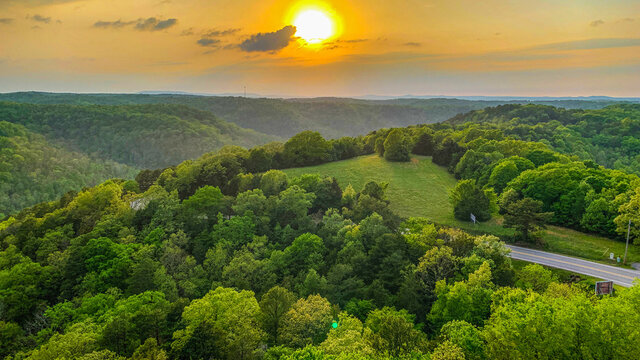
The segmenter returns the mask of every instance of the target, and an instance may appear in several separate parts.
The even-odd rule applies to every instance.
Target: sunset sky
[[[485,0],[337,0],[333,1],[237,0],[0,0],[0,92],[31,90],[75,92],[134,92],[146,90],[170,90],[213,93],[241,93],[245,85],[250,93],[285,96],[357,96],[369,94],[386,95],[507,95],[530,96],[584,96],[589,95],[640,96],[640,1],[634,0],[515,0],[507,1]],[[312,44],[298,36],[294,23],[301,13],[310,9],[325,14],[331,25],[331,35]]]

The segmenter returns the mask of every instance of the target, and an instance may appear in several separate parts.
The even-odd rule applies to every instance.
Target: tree
[[[506,188],[508,182],[517,177],[520,173],[516,164],[512,161],[504,161],[495,166],[492,171],[489,180],[489,185],[493,187],[495,191],[499,194]]]
[[[454,320],[445,324],[441,329],[440,334],[441,338],[454,344],[461,348],[467,360],[481,360],[486,358],[484,352],[484,342],[481,336],[481,332],[474,326],[463,320]]]
[[[371,341],[373,348],[380,353],[387,353],[395,357],[407,354],[417,349],[420,338],[420,332],[414,329],[413,318],[406,310],[395,310],[395,308],[385,307],[381,309],[372,311],[368,316],[365,324],[373,333]]]
[[[417,155],[431,156],[433,154],[434,148],[433,132],[428,128],[421,128],[418,133],[415,139],[413,148],[412,152]]]
[[[279,345],[280,341],[279,340],[281,329],[282,320],[293,304],[296,300],[295,295],[288,290],[279,286],[275,286],[262,296],[262,298],[259,304],[261,311],[261,320],[264,328],[269,337],[269,342],[274,345]]]
[[[557,281],[556,276],[552,272],[537,264],[529,264],[518,272],[518,279],[516,285],[524,289],[530,289],[540,293],[546,291],[550,284]]]
[[[5,358],[11,355],[26,345],[26,339],[24,335],[24,331],[22,329],[18,324],[9,322],[0,321],[0,358]]]
[[[319,270],[324,263],[323,255],[325,251],[323,240],[315,234],[306,233],[297,237],[290,246],[284,250],[284,260],[286,267],[286,272],[292,274],[298,274],[305,273],[310,269]]]
[[[485,192],[480,187],[476,185],[475,180],[462,180],[457,183],[455,188],[451,190],[449,197],[453,207],[454,215],[457,219],[465,221],[471,221],[469,216],[473,213],[478,221],[488,221],[491,217],[491,206],[490,201]]]
[[[465,360],[465,354],[463,350],[457,345],[450,341],[447,340],[437,346],[431,356],[431,360]]]
[[[415,272],[416,275],[421,282],[424,288],[428,292],[433,292],[438,281],[452,277],[458,272],[460,265],[460,258],[453,256],[452,248],[445,246],[433,248],[426,252],[424,256],[420,260]]]
[[[331,304],[324,298],[318,295],[311,295],[304,299],[300,299],[292,305],[291,309],[285,314],[282,325],[282,341],[292,347],[302,347],[313,344],[314,345],[320,344],[326,337],[331,325],[332,315]]]
[[[384,159],[391,161],[410,161],[410,149],[409,144],[402,130],[400,129],[394,129],[388,134],[384,143]]]
[[[374,355],[374,351],[370,344],[369,339],[372,335],[371,330],[363,325],[360,320],[343,312],[339,314],[337,322],[337,328],[332,328],[329,333],[326,339],[321,343],[320,347],[327,355],[336,355],[349,354],[349,356],[358,355],[365,357]]]
[[[445,280],[440,280],[436,285],[436,289],[437,299],[432,306],[430,313],[427,318],[436,331],[438,330],[446,323],[453,320],[463,320],[474,325],[479,326],[483,325],[484,320],[489,317],[493,284],[491,281],[491,273],[489,263],[485,261],[478,270],[469,275],[468,281],[462,282],[457,282],[453,285],[447,285]]]
[[[210,357],[214,354],[218,353],[223,357],[230,359],[251,359],[255,350],[263,339],[264,333],[260,328],[258,321],[260,309],[252,291],[239,291],[227,288],[219,287],[206,294],[203,298],[192,301],[190,305],[185,308],[181,316],[187,328],[175,332],[172,350],[179,354],[180,359],[189,359],[193,357]],[[202,341],[190,341],[198,338]]]
[[[508,205],[504,217],[504,226],[516,229],[516,230],[524,241],[532,241],[532,232],[545,228],[545,224],[552,219],[553,213],[547,212],[542,212],[543,203],[540,201],[534,200],[530,198],[524,198]]]
[[[332,148],[331,144],[324,139],[318,132],[310,131],[304,131],[290,138],[284,145],[284,154],[289,163],[292,167],[296,167],[314,165],[320,164],[329,160],[330,158]]]
[[[262,175],[260,182],[260,188],[266,197],[275,195],[277,196],[280,192],[286,189],[288,185],[288,179],[287,175],[283,172],[279,170],[270,170]]]

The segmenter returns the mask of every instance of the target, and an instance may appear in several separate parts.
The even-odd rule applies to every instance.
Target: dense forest
[[[5,121],[0,121],[0,217],[40,202],[50,201],[71,190],[80,189],[86,186],[94,186],[111,177],[132,178],[137,172],[135,168],[112,161],[92,158],[84,154],[72,151],[55,143],[50,142],[41,135],[30,131],[23,126]]]
[[[618,104],[597,110],[570,110],[548,106],[532,105],[506,105],[475,111],[457,116],[449,121],[455,124],[467,124],[478,123],[487,128],[498,128],[504,133],[517,139],[542,142],[549,145],[558,152],[578,156],[584,159],[590,159],[606,167],[640,174],[640,104]]]
[[[83,106],[0,103],[0,209],[0,214],[13,212],[40,202],[53,200],[70,190],[78,190],[85,186],[94,186],[112,177],[133,178],[138,170],[146,168],[161,168],[176,164],[188,159],[195,159],[203,154],[231,143],[249,147],[267,142],[275,138],[220,120],[208,112],[200,111],[180,105]]]
[[[325,139],[317,132],[305,131],[283,143],[273,143],[248,149],[231,146],[163,170],[140,172],[134,180],[113,180],[24,210],[0,221],[0,355],[15,359],[461,359],[577,359],[633,358],[640,350],[640,336],[634,328],[640,319],[640,289],[636,286],[613,296],[595,297],[590,287],[559,282],[552,272],[534,264],[515,270],[502,240],[492,235],[474,235],[416,218],[403,219],[391,212],[385,193],[388,184],[369,182],[362,188],[340,187],[334,179],[311,175],[290,178],[277,168],[298,167],[375,153],[390,161],[409,161],[412,153],[432,156],[434,162],[447,168],[461,180],[451,194],[455,216],[467,221],[471,211],[482,221],[502,211],[506,226],[515,228],[521,240],[534,241],[536,229],[550,222],[576,228],[599,225],[591,231],[616,235],[616,224],[638,216],[640,179],[635,175],[598,166],[595,162],[559,153],[543,143],[518,140],[498,129],[446,123],[376,131],[356,138]]]
[[[364,100],[337,98],[293,99],[280,99],[177,95],[119,94],[63,94],[28,92],[20,93],[0,94],[0,101],[9,101],[42,104],[68,104],[85,105],[89,104],[110,105],[145,104],[177,104],[186,105],[196,109],[209,111],[226,121],[234,123],[242,127],[287,139],[302,131],[311,130],[320,132],[324,137],[335,138],[346,136],[357,136],[383,127],[402,127],[410,125],[444,121],[458,114],[507,103],[529,103],[529,101],[477,101],[453,99],[420,99]],[[550,105],[573,109],[599,109],[617,102],[609,100],[594,101],[566,100],[551,101],[536,100],[536,104]]]

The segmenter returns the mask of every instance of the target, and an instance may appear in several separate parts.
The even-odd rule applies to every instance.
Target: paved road
[[[640,271],[631,270],[580,259],[551,253],[514,246],[507,245],[511,250],[511,258],[540,264],[547,266],[566,270],[577,273],[591,276],[605,280],[611,280],[616,284],[621,286],[628,287],[632,286],[633,280],[640,277]]]

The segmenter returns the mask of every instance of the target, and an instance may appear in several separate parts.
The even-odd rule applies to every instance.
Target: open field
[[[361,189],[367,181],[388,182],[387,196],[391,202],[391,208],[402,217],[416,216],[425,217],[441,224],[461,228],[474,233],[487,233],[499,236],[507,236],[513,234],[512,229],[506,229],[501,226],[502,219],[496,216],[489,221],[475,225],[469,222],[459,221],[453,217],[451,204],[448,199],[448,191],[455,186],[456,179],[442,167],[433,164],[430,157],[414,156],[411,162],[405,163],[389,162],[375,155],[368,155],[352,159],[324,164],[317,166],[289,169],[283,170],[291,177],[307,173],[315,173],[327,176],[334,176],[343,188],[350,184],[357,190]],[[625,244],[621,242],[556,226],[550,226],[544,233],[545,250],[611,264],[608,260],[610,252],[623,256]],[[640,262],[640,249],[636,246],[629,246],[628,262]]]

